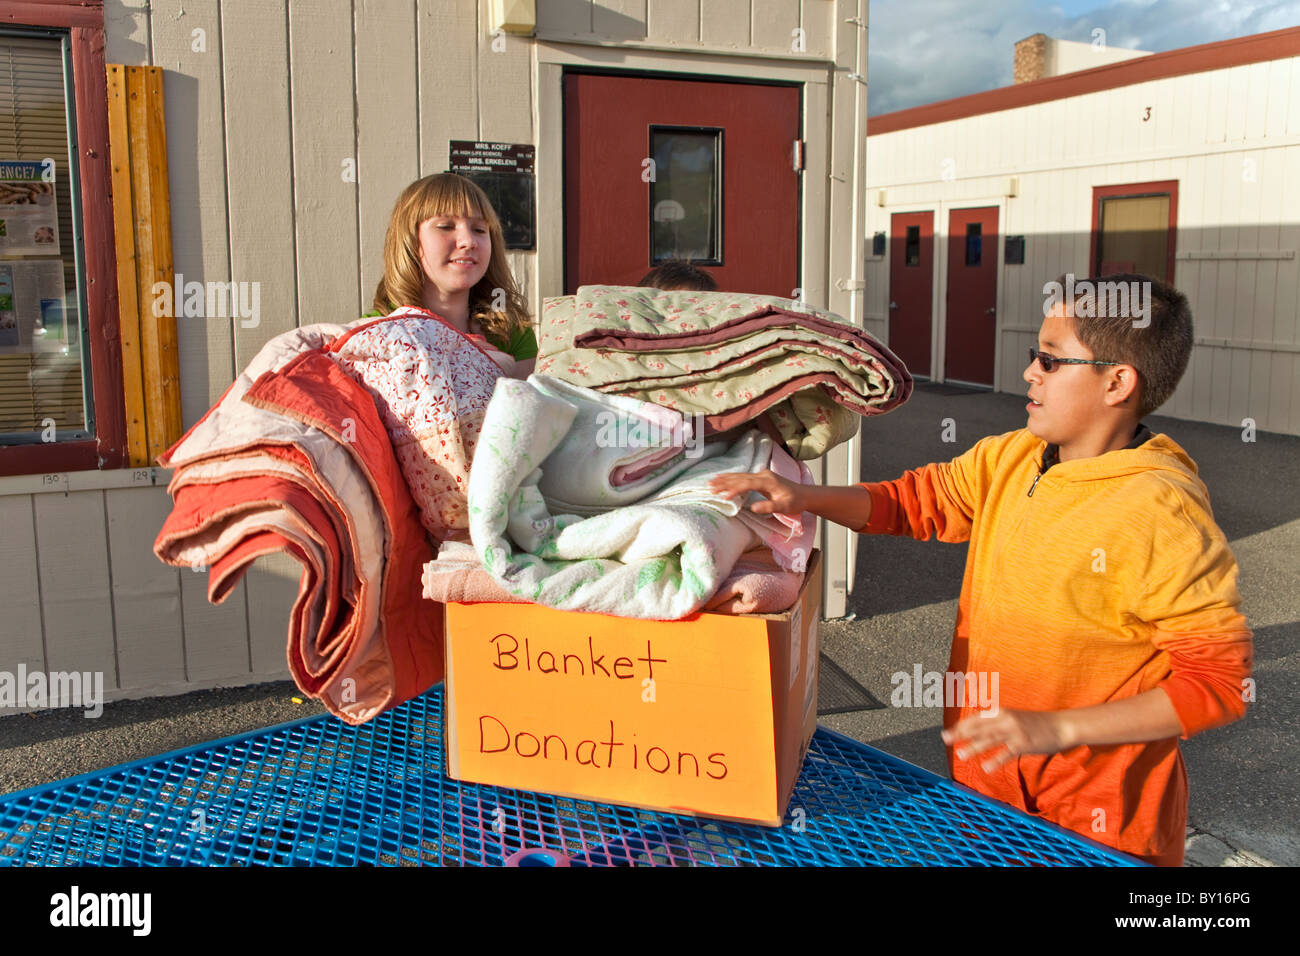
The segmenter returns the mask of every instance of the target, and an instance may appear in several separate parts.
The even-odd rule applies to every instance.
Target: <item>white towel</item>
[[[606,394],[544,375],[531,375],[527,381],[543,394],[572,404],[576,410],[569,429],[543,463],[538,487],[553,511],[589,516],[641,501],[665,486],[701,460],[725,452],[727,443],[704,443],[691,420],[672,410],[630,397]],[[615,473],[637,472],[649,464],[649,469],[633,481],[615,485]]]
[[[751,529],[737,517],[740,504],[707,491],[708,477],[721,472],[756,472],[769,465],[772,440],[753,429],[716,455],[693,463],[647,500],[587,518],[572,514],[553,514],[540,491],[544,462],[560,446],[579,414],[576,403],[544,393],[529,381],[499,379],[485,417],[469,482],[468,505],[471,540],[484,568],[510,593],[550,607],[650,619],[680,619],[702,608],[731,571],[740,554],[757,543]]]

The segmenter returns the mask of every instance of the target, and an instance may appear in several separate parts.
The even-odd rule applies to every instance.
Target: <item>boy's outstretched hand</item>
[[[864,528],[871,516],[872,506],[870,493],[864,486],[830,487],[792,482],[768,470],[755,473],[726,473],[713,476],[710,480],[710,490],[730,498],[753,491],[765,497],[749,506],[753,513],[768,514],[799,515],[806,512],[819,516],[854,530]]]
[[[1085,707],[1054,711],[1034,711],[1003,708],[986,716],[978,714],[964,718],[942,732],[943,743],[954,746],[955,757],[963,760],[992,751],[991,757],[981,765],[988,773],[1022,754],[1052,754],[1082,745],[1099,746],[1139,743],[1174,738],[1183,733],[1181,722],[1169,695],[1160,686],[1128,698]]]
[[[987,774],[1022,754],[1052,754],[1068,748],[1068,744],[1063,735],[1058,713],[1003,709],[991,716],[979,714],[965,718],[942,732],[941,736],[945,744],[953,745],[956,756],[960,761],[995,750],[991,757],[981,764]]]
[[[713,476],[709,483],[710,490],[730,498],[753,491],[763,494],[766,500],[758,501],[749,506],[751,511],[760,514],[770,514],[801,515],[806,509],[805,486],[789,482],[769,470],[754,473],[726,473]]]

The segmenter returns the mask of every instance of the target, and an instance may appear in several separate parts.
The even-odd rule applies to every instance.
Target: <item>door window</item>
[[[920,226],[906,226],[904,266],[912,267],[920,265]]]
[[[1092,187],[1092,216],[1090,270],[1093,275],[1139,273],[1173,282],[1176,251],[1178,184],[1176,179],[1118,185]]]
[[[965,248],[965,265],[969,267],[978,267],[981,263],[982,250],[981,246],[982,234],[982,223],[973,222],[966,225]]]
[[[1100,201],[1100,226],[1098,240],[1098,258],[1101,274],[1136,273],[1158,277],[1165,275],[1168,244],[1170,196],[1166,195],[1104,198]]]
[[[722,233],[722,129],[652,126],[650,148],[654,163],[650,189],[650,236],[651,265],[670,259],[685,259],[701,265],[721,265]]]

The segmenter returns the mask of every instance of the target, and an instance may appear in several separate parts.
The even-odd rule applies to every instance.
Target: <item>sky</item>
[[[869,0],[868,114],[876,115],[1012,84],[1013,47],[1017,41],[1039,32],[1055,38],[1091,43],[1096,37],[1109,46],[1159,52],[1300,25],[1300,0],[1035,0]]]

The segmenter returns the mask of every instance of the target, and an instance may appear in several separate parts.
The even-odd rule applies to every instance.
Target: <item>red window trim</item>
[[[80,174],[88,328],[96,431],[95,440],[0,447],[0,476],[63,471],[121,468],[125,465],[125,416],[116,277],[116,263],[108,131],[104,20],[102,0],[21,0],[0,5],[0,22],[17,25],[64,28],[70,31]]]
[[[1098,253],[1100,238],[1099,228],[1101,203],[1102,199],[1157,194],[1168,194],[1170,198],[1167,244],[1166,273],[1163,280],[1173,285],[1174,276],[1177,234],[1178,180],[1169,180],[1109,186],[1093,187],[1090,247],[1089,275],[1096,275],[1099,266]]]

